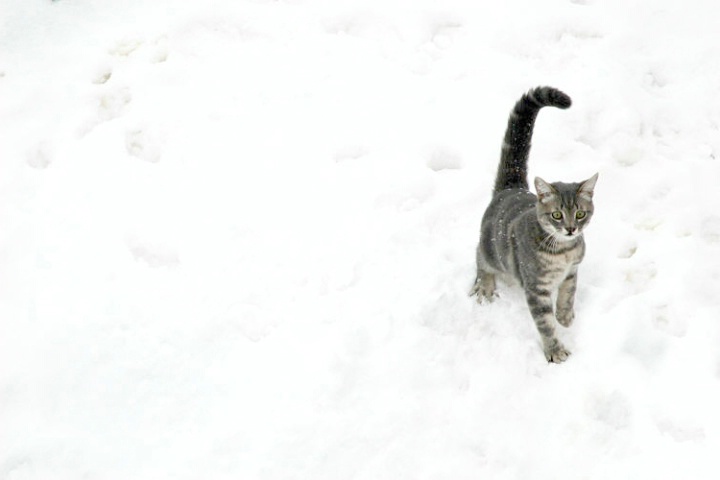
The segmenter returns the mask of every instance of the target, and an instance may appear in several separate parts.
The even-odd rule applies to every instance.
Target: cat
[[[569,327],[574,319],[574,300],[577,283],[577,271],[585,253],[583,234],[593,215],[594,207],[592,198],[598,174],[580,183],[549,183],[537,176],[534,181],[537,196],[529,190],[527,179],[527,163],[536,116],[542,107],[549,106],[566,109],[571,106],[571,98],[560,90],[550,87],[538,87],[524,94],[516,104],[509,117],[492,199],[482,218],[480,240],[476,251],[477,277],[470,295],[477,295],[479,303],[492,301],[496,295],[496,275],[505,274],[517,279],[524,290],[528,307],[540,334],[544,353],[548,362],[561,363],[569,357],[570,352],[555,335],[554,318],[564,327]],[[553,295],[556,295],[556,308],[553,309]]]

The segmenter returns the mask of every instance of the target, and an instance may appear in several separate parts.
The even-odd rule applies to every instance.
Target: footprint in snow
[[[617,257],[621,259],[629,259],[633,257],[637,252],[638,247],[636,242],[632,241],[629,241],[622,246],[618,252]]]
[[[169,48],[167,38],[168,37],[162,36],[152,42],[151,46],[149,48],[148,56],[148,60],[152,63],[162,63],[168,60],[169,54]]]
[[[408,66],[413,73],[420,75],[427,75],[434,67],[435,63],[443,58],[447,51],[451,49],[455,42],[457,37],[462,30],[463,26],[459,21],[449,19],[436,22],[429,25],[425,36],[421,38],[419,44],[414,53],[408,60]]]
[[[369,13],[354,12],[353,14],[339,16],[335,18],[327,19],[323,22],[325,33],[332,35],[359,37],[397,36],[397,34],[392,27],[381,18]]]
[[[336,163],[341,163],[347,161],[356,160],[365,156],[369,154],[369,151],[366,147],[358,145],[349,145],[337,149],[333,156]]]
[[[596,421],[618,430],[625,429],[631,425],[633,416],[633,411],[632,406],[626,396],[618,391],[614,391],[610,393],[605,393],[597,392],[589,396],[586,403],[586,414],[591,418]]]
[[[114,45],[108,49],[108,53],[114,56],[121,57],[128,57],[134,52],[139,49],[143,42],[141,39],[133,38],[126,38],[119,41]]]
[[[675,441],[679,443],[692,442],[699,443],[704,441],[706,436],[705,431],[703,427],[692,423],[683,422],[679,422],[669,418],[665,417],[663,418],[656,418],[655,423],[659,431],[667,435]]]
[[[126,149],[129,155],[133,156],[145,161],[152,163],[158,163],[162,155],[162,145],[160,139],[154,134],[142,128],[127,130],[125,138]]]
[[[672,305],[665,304],[652,307],[652,324],[656,329],[674,337],[681,338],[686,335],[688,327],[684,316],[678,315]]]
[[[137,38],[126,38],[119,41],[107,50],[110,55],[119,59],[123,59],[133,57],[141,58],[151,63],[160,63],[164,62],[168,59],[169,53],[168,41],[166,36],[162,35],[154,39],[148,40]]]
[[[167,37],[161,36],[151,41],[145,41],[141,39],[125,39],[118,42],[115,45],[108,49],[108,53],[115,59],[126,59],[132,57],[141,57],[149,63],[161,63],[166,61],[169,56],[169,50]],[[109,65],[102,65],[95,73],[91,81],[94,85],[105,85],[113,77],[113,68]],[[111,62],[116,64],[116,61]]]
[[[152,268],[174,268],[180,265],[180,260],[176,251],[169,247],[157,244],[152,244],[132,239],[127,242],[128,249],[136,261],[141,262]]]
[[[97,98],[97,118],[91,120],[79,129],[79,134],[83,136],[91,131],[100,124],[118,118],[124,114],[133,97],[129,87],[117,86],[112,87],[112,79],[118,75],[118,71],[122,72],[123,65],[131,58],[134,64],[137,60],[151,64],[164,62],[168,59],[169,53],[168,43],[166,36],[161,36],[150,42],[140,39],[123,39],[107,50],[111,56],[110,63],[98,66],[91,79],[91,83],[102,88]]]
[[[444,147],[440,147],[431,152],[427,160],[426,165],[431,169],[436,172],[444,170],[457,170],[463,168],[463,164],[462,157],[456,152],[450,149]]]
[[[241,302],[230,304],[225,311],[215,318],[215,324],[218,325],[218,331],[222,331],[231,336],[237,332],[251,342],[259,342],[271,334],[275,327],[276,322],[272,315],[260,307],[251,303]]]
[[[656,264],[650,260],[642,263],[638,262],[634,263],[625,270],[626,293],[639,293],[647,290],[656,277],[658,272]]]
[[[720,243],[720,216],[716,215],[711,215],[706,217],[700,222],[701,228],[699,233],[701,239],[708,243],[715,244]]]
[[[108,82],[112,76],[112,68],[108,66],[103,66],[96,71],[91,82],[96,85],[102,85]]]
[[[452,47],[456,38],[462,30],[463,26],[459,21],[448,20],[435,23],[430,30],[430,37],[429,42],[431,45],[439,50],[446,50]]]
[[[47,142],[40,142],[35,148],[30,150],[26,155],[26,161],[27,165],[34,169],[43,170],[50,166],[54,155],[52,147]]]
[[[636,325],[634,329],[630,331],[628,337],[624,343],[621,350],[635,360],[641,365],[650,370],[654,369],[658,364],[662,362],[667,353],[668,345],[666,338],[658,334],[656,330],[650,330],[647,326],[641,325]]]
[[[125,111],[132,99],[132,96],[129,88],[123,87],[119,88],[113,89],[100,95],[98,102],[98,115],[101,121],[108,121],[120,117]]]

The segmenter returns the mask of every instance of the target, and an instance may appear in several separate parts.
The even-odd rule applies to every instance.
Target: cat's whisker
[[[547,234],[542,241],[540,245],[543,248],[549,248],[550,243],[552,236],[551,234]]]
[[[552,233],[548,233],[541,243],[542,248],[547,248],[550,252],[555,253],[557,252],[557,248],[559,243],[559,241],[555,232],[550,232]]]

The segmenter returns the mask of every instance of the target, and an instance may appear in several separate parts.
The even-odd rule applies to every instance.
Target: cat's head
[[[538,221],[544,230],[558,241],[572,241],[582,234],[583,229],[587,226],[592,217],[594,209],[592,200],[594,188],[598,177],[598,173],[587,180],[577,183],[565,183],[559,182],[549,183],[538,177],[535,178],[535,185],[538,197],[537,208]]]

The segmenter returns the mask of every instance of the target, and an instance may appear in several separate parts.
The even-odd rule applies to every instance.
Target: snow
[[[496,479],[717,478],[720,473],[720,303],[718,299],[720,227],[716,183],[720,175],[720,55],[714,2],[554,0],[541,2],[266,0],[191,2],[1,0],[0,12],[0,479],[240,478],[277,479]],[[555,85],[574,98],[571,110],[543,109],[536,124],[530,175],[571,182],[599,173],[594,221],[585,234],[589,252],[580,268],[576,323],[560,335],[574,353],[564,365],[546,364],[522,292],[501,283],[499,301],[480,306],[467,296],[474,277],[474,251],[482,214],[490,195],[507,115],[520,94],[536,85]]]

